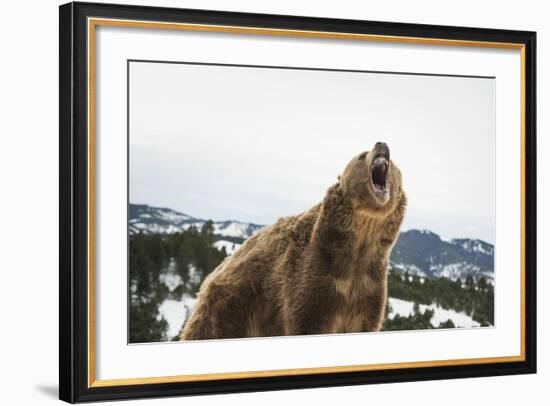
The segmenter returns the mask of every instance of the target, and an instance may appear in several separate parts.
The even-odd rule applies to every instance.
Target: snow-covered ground
[[[165,318],[168,323],[168,337],[171,338],[179,334],[181,328],[185,320],[193,310],[196,304],[197,299],[184,294],[180,300],[166,299],[159,308],[159,315]],[[421,313],[428,309],[435,311],[431,321],[432,326],[436,327],[450,319],[456,327],[463,328],[480,327],[480,323],[474,320],[465,313],[452,310],[444,309],[434,304],[429,305],[420,304],[419,306]],[[389,298],[389,302],[391,307],[391,311],[388,316],[392,320],[397,314],[403,317],[407,317],[414,314],[414,302],[393,298]]]
[[[179,333],[183,324],[195,307],[197,299],[185,292],[178,300],[172,297],[164,300],[159,307],[158,320],[162,317],[168,322],[168,338],[171,339]],[[434,304],[428,305],[420,304],[419,308],[422,313],[429,309],[434,311],[434,315],[431,320],[432,326],[436,327],[450,319],[456,327],[466,328],[471,327],[479,327],[480,323],[474,320],[468,315],[463,312],[458,312],[454,310],[448,310]],[[388,316],[391,320],[397,315],[407,317],[414,314],[414,302],[393,298],[389,298],[389,304],[391,308]],[[171,293],[184,282],[182,278],[177,272],[175,261],[172,259],[165,272],[160,275],[160,281],[166,285]],[[221,239],[214,244],[218,250],[225,246],[227,254],[232,254],[239,248],[240,244],[235,244]],[[189,275],[188,279],[190,283],[198,283],[200,280],[200,275],[194,265],[189,265]]]
[[[415,275],[421,277],[427,277],[426,273],[414,264],[408,264],[394,263],[392,262],[391,264],[393,268],[397,269],[403,273],[407,272],[411,275]]]
[[[232,255],[233,253],[239,249],[242,244],[234,243],[229,241],[223,240],[218,240],[213,244],[215,248],[221,251],[223,247],[228,255]]]
[[[179,333],[184,322],[195,307],[197,299],[184,292],[179,300],[171,298],[167,298],[159,305],[157,318],[160,320],[162,316],[167,321],[168,325],[167,335],[170,340]],[[183,279],[176,271],[176,264],[173,258],[169,264],[165,271],[159,277],[160,282],[165,284],[171,293],[179,286],[183,284]],[[189,281],[192,283],[197,283],[201,280],[195,266],[189,264]]]
[[[217,223],[214,224],[214,233],[230,237],[237,237],[246,238],[249,236],[248,233],[249,224],[235,221],[230,222],[229,224]]]
[[[159,307],[159,313],[158,318],[164,317],[164,318],[168,323],[168,329],[167,333],[170,340],[175,336],[178,335],[184,322],[192,311],[196,303],[197,299],[185,294],[184,294],[180,300],[168,299],[164,300]]]
[[[471,327],[479,327],[480,323],[472,319],[470,316],[463,312],[458,312],[454,310],[448,310],[434,304],[429,305],[421,304],[420,303],[419,308],[422,313],[427,309],[435,311],[431,321],[432,326],[436,327],[450,319],[456,327],[466,328]],[[393,298],[389,298],[389,303],[391,308],[388,317],[392,320],[397,314],[404,318],[414,314],[414,302]]]
[[[170,292],[174,291],[177,287],[183,283],[182,279],[180,275],[175,273],[176,272],[168,272],[161,274],[159,277],[160,282],[165,284],[168,288]]]

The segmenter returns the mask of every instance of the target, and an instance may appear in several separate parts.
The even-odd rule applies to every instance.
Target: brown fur
[[[221,263],[205,280],[201,287],[196,308],[182,330],[180,338],[186,340],[374,331],[379,330],[383,321],[386,298],[386,278],[390,251],[394,244],[405,212],[406,198],[401,186],[401,174],[396,165],[390,160],[388,178],[389,200],[381,203],[373,195],[370,168],[373,153],[362,153],[351,160],[337,183],[329,188],[322,202],[300,215],[279,219],[275,224],[265,227],[245,242],[240,249]]]

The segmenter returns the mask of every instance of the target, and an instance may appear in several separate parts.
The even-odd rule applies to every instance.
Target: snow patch
[[[182,284],[182,279],[180,275],[176,274],[171,274],[165,273],[167,274],[161,274],[159,277],[160,282],[165,284],[168,288],[170,292],[174,291],[178,286]]]
[[[190,315],[196,305],[197,299],[191,296],[187,293],[184,293],[179,300],[172,298],[166,299],[159,305],[157,319],[164,318],[168,324],[167,334],[169,340],[178,335],[184,322]],[[172,293],[178,286],[183,285],[183,280],[180,275],[176,272],[176,261],[172,258],[167,268],[159,277],[160,282],[165,284]],[[189,282],[197,284],[201,281],[201,276],[197,269],[193,264],[188,265],[189,275]]]
[[[181,300],[165,299],[159,307],[159,313],[158,320],[162,317],[167,321],[168,325],[167,334],[170,341],[174,336],[178,335],[185,321],[192,312],[198,300],[187,295],[183,295]]]
[[[223,240],[219,240],[214,243],[213,246],[217,249],[221,251],[223,247],[228,255],[232,255],[239,249],[242,244],[234,243],[229,241]]]
[[[436,327],[450,319],[456,327],[463,328],[480,327],[480,323],[472,319],[470,316],[463,312],[458,312],[454,310],[445,309],[435,304],[428,305],[420,304],[419,307],[420,312],[423,313],[428,309],[434,311],[434,315],[430,321],[433,327]],[[391,320],[397,315],[404,317],[408,317],[414,314],[414,302],[389,297],[389,302],[391,310],[388,316]]]
[[[250,224],[237,222],[232,221],[228,224],[220,223],[215,223],[214,226],[215,234],[218,234],[229,237],[235,237],[246,238],[249,236],[248,229]]]
[[[421,277],[427,277],[427,274],[421,269],[420,268],[413,264],[412,264],[391,263],[391,266],[397,270],[401,271],[403,273],[407,272],[412,275],[415,275]]]

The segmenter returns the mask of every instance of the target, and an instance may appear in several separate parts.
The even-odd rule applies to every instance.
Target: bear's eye
[[[361,154],[358,157],[359,160],[364,160],[368,153],[369,152],[365,152]]]

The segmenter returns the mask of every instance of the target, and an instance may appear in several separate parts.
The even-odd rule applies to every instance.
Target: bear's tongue
[[[384,157],[377,157],[373,162],[371,168],[372,183],[376,191],[385,191],[387,183],[388,163],[387,159]]]

